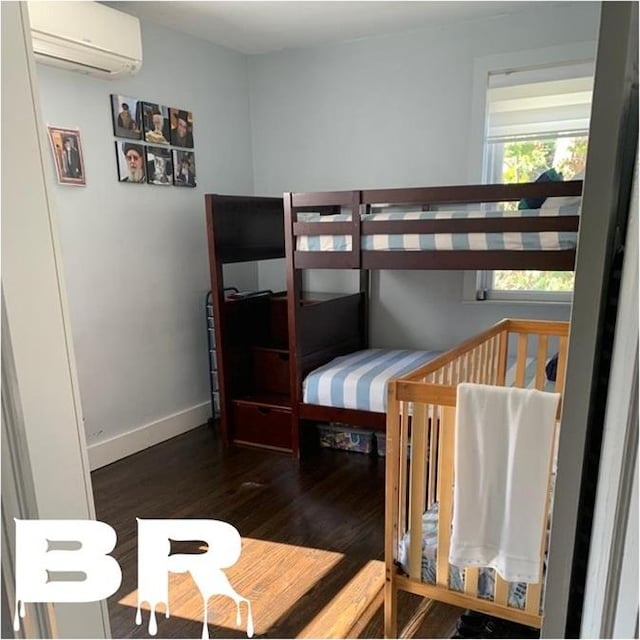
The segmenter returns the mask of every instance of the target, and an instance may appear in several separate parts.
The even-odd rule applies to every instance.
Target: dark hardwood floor
[[[346,636],[350,630],[360,637],[382,637],[381,589],[383,582],[384,492],[384,459],[352,453],[322,450],[300,462],[289,456],[257,449],[241,448],[223,449],[214,428],[204,426],[91,473],[98,519],[114,527],[119,538],[114,554],[124,572],[120,590],[108,600],[113,638],[147,637],[148,610],[143,609],[143,626],[135,625],[137,598],[137,548],[136,518],[199,518],[224,520],[237,527],[243,539],[242,556],[236,565],[225,571],[237,592],[251,601],[256,636],[287,638],[301,637]],[[169,584],[171,618],[158,614],[158,637],[200,638],[202,633],[203,602],[189,574],[171,574]],[[209,605],[209,632],[213,638],[245,637],[245,608],[242,627],[236,626],[235,605],[229,598],[213,597]],[[418,630],[421,637],[448,637],[460,610],[440,604]],[[367,624],[355,624],[367,609]]]

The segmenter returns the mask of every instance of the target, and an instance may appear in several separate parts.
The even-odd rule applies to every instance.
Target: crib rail
[[[524,608],[509,606],[509,584],[496,575],[493,600],[479,599],[478,588],[479,569],[464,570],[462,591],[450,589],[448,560],[453,509],[453,471],[456,395],[458,382],[471,382],[503,386],[527,387],[562,392],[565,379],[569,323],[506,319],[402,378],[390,381],[388,391],[387,434],[386,546],[387,594],[385,609],[385,634],[395,635],[395,592],[398,588],[534,626],[541,626],[542,575],[537,583],[527,585]],[[435,584],[423,583],[422,578],[422,514],[438,502],[437,553],[435,564]],[[397,557],[399,545],[405,534],[409,535],[407,562],[408,578],[398,574]],[[546,381],[545,364],[556,352],[558,356],[556,381],[552,385]],[[540,524],[540,555],[544,559],[547,534],[547,522]]]

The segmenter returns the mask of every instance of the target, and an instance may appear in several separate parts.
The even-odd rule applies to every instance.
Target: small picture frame
[[[192,112],[181,109],[174,108],[170,108],[171,138],[171,144],[175,146],[186,148],[193,148],[194,144],[193,137],[193,116]]]
[[[145,142],[153,144],[169,144],[170,140],[169,114],[168,107],[154,103],[142,102],[142,116]]]
[[[82,186],[86,185],[85,171],[80,136],[80,131],[77,129],[68,129],[48,126],[49,137],[53,154],[56,169],[58,184]]]
[[[118,137],[141,140],[142,136],[142,104],[139,99],[127,96],[115,94],[111,94],[111,106],[114,135]]]
[[[173,185],[173,170],[172,155],[169,149],[165,147],[145,146],[146,158],[147,182],[154,185],[169,186]]]
[[[146,181],[146,174],[145,149],[142,144],[135,142],[131,142],[115,141],[118,175],[119,182],[123,182],[133,184],[144,184]]]
[[[196,187],[196,177],[195,156],[194,152],[175,149],[173,150],[174,170],[174,186],[192,187]]]

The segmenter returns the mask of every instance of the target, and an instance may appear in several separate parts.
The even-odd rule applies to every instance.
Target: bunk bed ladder
[[[206,295],[205,302],[207,329],[207,341],[209,372],[209,383],[212,415],[210,420],[212,421],[219,417],[220,410],[218,380],[215,335],[215,326],[212,296],[212,292],[208,291]]]

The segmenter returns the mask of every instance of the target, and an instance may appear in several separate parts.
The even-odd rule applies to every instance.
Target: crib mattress
[[[577,232],[545,231],[543,232],[465,233],[407,234],[369,234],[361,236],[361,249],[380,251],[494,250],[565,250],[577,248]],[[418,211],[390,211],[378,213],[364,214],[361,219],[366,221],[455,219],[478,218],[531,217],[567,215],[574,215],[578,213],[578,206],[542,209],[509,211],[494,210]],[[352,235],[302,235],[297,237],[297,251],[351,251]],[[351,220],[351,214],[324,215],[314,214],[307,214],[299,220],[327,222]]]
[[[436,503],[423,514],[422,531],[422,551],[421,578],[424,583],[436,584],[438,511]],[[495,573],[494,569],[484,567],[478,571],[478,597],[487,600],[493,600],[495,589]],[[509,582],[507,602],[509,606],[520,609],[524,608],[526,600],[526,582]],[[450,564],[448,584],[449,589],[460,592],[464,592],[464,569]],[[409,533],[405,533],[399,544],[398,555],[398,561],[403,570],[408,574]]]
[[[356,409],[382,413],[386,412],[386,390],[388,379],[404,375],[433,359],[440,352],[428,351],[369,349],[338,357],[309,374],[303,382],[303,403],[343,408]]]

